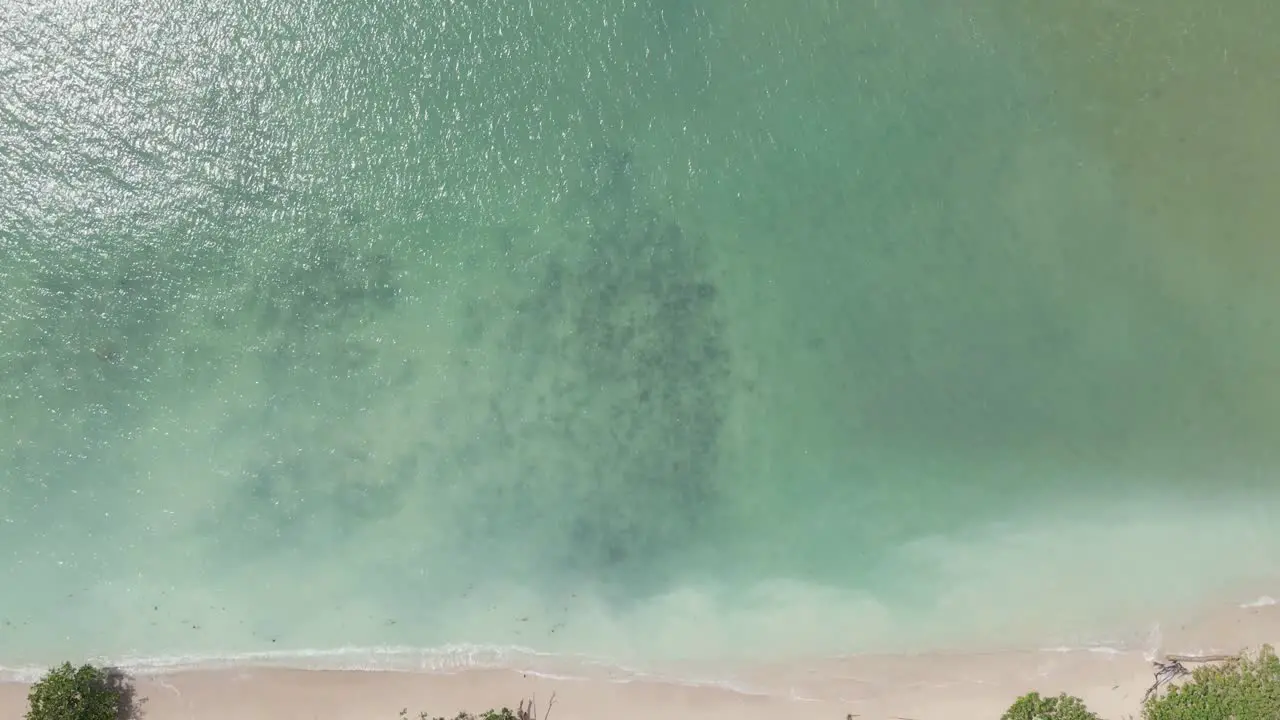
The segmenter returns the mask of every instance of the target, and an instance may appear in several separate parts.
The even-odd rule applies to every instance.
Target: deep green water
[[[310,0],[74,3],[32,0],[0,9],[0,666],[57,660],[67,654],[142,657],[473,643],[630,658],[834,652],[1110,638],[1106,631],[1274,572],[1280,551],[1273,442],[1280,418],[1234,369],[1280,365],[1280,343],[1237,318],[1266,315],[1280,295],[1222,291],[1221,305],[1191,307],[1151,269],[1168,229],[1144,216],[1035,62],[1036,42],[949,3],[444,0],[324,3]]]

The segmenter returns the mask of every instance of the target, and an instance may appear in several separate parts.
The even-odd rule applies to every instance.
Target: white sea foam
[[[317,671],[454,673],[466,670],[499,669],[561,681],[599,681],[619,683],[648,682],[720,689],[743,695],[769,696],[767,691],[745,685],[732,675],[717,676],[704,670],[694,674],[683,674],[630,667],[600,658],[542,653],[526,647],[458,644],[425,649],[406,647],[356,647],[268,651],[216,654],[182,654],[151,657],[97,657],[88,659],[92,664],[117,668],[136,676],[154,677],[189,671],[266,668]],[[0,682],[34,682],[47,672],[47,668],[35,666],[11,667],[0,666]]]
[[[1123,647],[1107,645],[1093,645],[1080,647],[1063,645],[1057,646],[1040,648],[1039,652],[1067,654],[1065,653],[1086,652],[1095,654],[1120,655],[1128,652]]]
[[[194,670],[212,670],[232,668],[270,668],[314,670],[448,673],[472,669],[501,668],[571,679],[576,676],[559,671],[554,672],[539,668],[560,659],[524,647],[457,644],[425,649],[406,647],[349,647],[329,649],[306,649],[217,654],[184,654],[149,657],[97,657],[88,659],[94,664],[115,667],[133,674],[161,675]],[[0,680],[30,682],[44,674],[48,668],[30,666],[22,667],[0,667]]]

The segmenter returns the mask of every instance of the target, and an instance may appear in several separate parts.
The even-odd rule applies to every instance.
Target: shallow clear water
[[[995,3],[562,2],[107,2],[30,1],[0,14],[0,665],[47,662],[67,656],[160,657],[475,643],[636,659],[828,653],[1107,638],[1109,631],[1276,573],[1280,410],[1279,257],[1267,244],[1280,151],[1269,145],[1275,11],[1264,5],[1216,12],[1162,3],[1161,19],[1091,7],[1069,17]]]

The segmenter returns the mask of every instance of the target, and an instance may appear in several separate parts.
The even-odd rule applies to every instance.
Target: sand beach
[[[723,682],[685,682],[678,678],[646,677],[597,669],[574,678],[521,668],[461,670],[447,673],[313,670],[246,666],[133,673],[141,715],[149,720],[393,720],[404,709],[413,717],[424,711],[451,718],[460,708],[474,711],[537,699],[541,718],[554,695],[550,716],[558,720],[629,719],[751,720],[864,718],[868,720],[993,720],[1019,695],[1035,689],[1043,694],[1075,693],[1104,718],[1120,718],[1139,714],[1142,699],[1155,680],[1153,661],[1179,660],[1190,670],[1200,657],[1231,654],[1266,643],[1280,643],[1280,606],[1266,596],[1240,606],[1220,607],[1149,632],[1146,646],[1123,649],[1042,649],[856,656],[719,670]],[[24,710],[27,684],[0,683],[0,716],[17,718]],[[707,678],[715,673],[705,668],[699,675]]]

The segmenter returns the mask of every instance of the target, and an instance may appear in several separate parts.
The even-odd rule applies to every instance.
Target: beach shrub
[[[1042,697],[1036,692],[1031,692],[1017,699],[1000,720],[1100,720],[1096,714],[1088,710],[1081,699],[1064,693],[1056,697]]]
[[[65,662],[62,666],[53,668],[41,679],[32,686],[28,696],[29,709],[25,716],[27,720],[116,720],[122,700],[122,691],[113,680],[110,671],[87,664],[77,668]]]
[[[1188,682],[1173,686],[1163,695],[1150,698],[1143,706],[1143,720],[1275,720],[1280,717],[1280,660],[1271,646],[1266,645],[1255,655],[1235,658],[1216,664],[1200,666],[1193,671]]]

